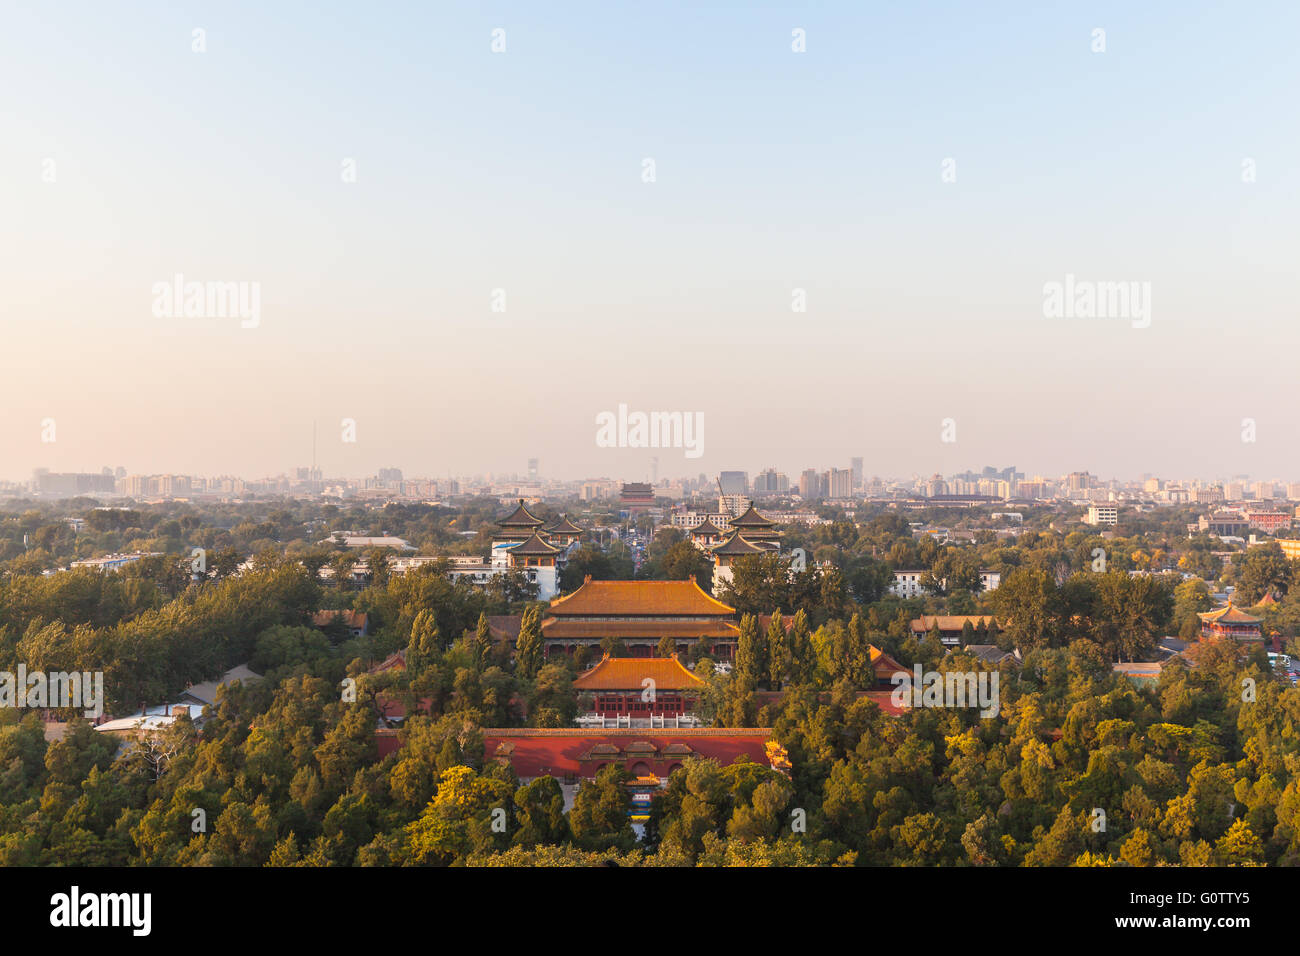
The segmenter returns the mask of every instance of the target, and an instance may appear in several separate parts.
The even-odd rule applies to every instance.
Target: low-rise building
[[[894,572],[894,584],[891,588],[891,592],[898,596],[906,598],[921,596],[926,593],[920,582],[923,576],[927,574],[926,570],[908,569]]]
[[[1292,515],[1286,512],[1276,511],[1248,511],[1245,515],[1249,528],[1261,530],[1269,534],[1274,534],[1278,531],[1288,529],[1292,526]]]
[[[996,635],[997,627],[996,620],[990,615],[924,615],[911,621],[910,628],[914,637],[921,639],[937,628],[941,644],[951,647],[960,645],[967,623],[978,636]]]
[[[161,552],[133,552],[129,553],[115,553],[95,558],[81,559],[71,562],[70,569],[85,568],[106,571],[118,570],[143,558],[160,556]]]
[[[1087,514],[1084,519],[1085,523],[1095,526],[1113,526],[1117,524],[1118,514],[1117,506],[1110,504],[1093,504],[1088,507]]]

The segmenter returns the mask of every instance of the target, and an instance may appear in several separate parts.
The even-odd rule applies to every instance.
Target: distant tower
[[[528,458],[528,476],[530,480],[534,480],[538,478],[539,474],[539,458]]]
[[[658,469],[659,459],[656,455],[650,458],[651,468],[651,480],[653,484],[657,484],[658,480]]]

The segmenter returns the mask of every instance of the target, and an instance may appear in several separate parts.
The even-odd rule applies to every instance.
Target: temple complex
[[[729,583],[733,577],[733,566],[737,559],[780,552],[780,534],[773,521],[762,516],[751,503],[739,516],[729,518],[725,530],[708,518],[688,531],[691,541],[714,559],[713,585],[715,592],[720,584]]]
[[[563,516],[550,525],[530,512],[521,498],[517,507],[510,515],[498,522],[498,530],[493,536],[489,573],[512,569],[522,570],[529,581],[537,585],[539,599],[548,600],[559,594],[559,575],[569,554],[580,542],[582,529]]]

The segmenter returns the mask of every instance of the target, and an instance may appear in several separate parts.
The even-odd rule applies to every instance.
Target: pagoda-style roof
[[[509,549],[509,555],[514,556],[520,555],[527,556],[551,556],[559,553],[563,550],[550,544],[540,537],[535,529],[530,537],[521,543]]]
[[[656,691],[670,691],[696,689],[704,686],[704,682],[681,664],[676,655],[666,658],[613,658],[606,655],[592,668],[575,679],[572,685],[575,690],[630,690],[641,691],[647,678],[651,680]]]
[[[752,528],[769,529],[774,526],[774,522],[764,517],[757,512],[752,502],[744,514],[730,520],[729,524],[733,528]]]
[[[542,528],[542,532],[549,535],[579,535],[583,533],[583,529],[576,525],[568,519],[567,515],[562,515],[558,521],[553,525]]]
[[[498,522],[499,527],[515,529],[520,528],[538,528],[545,524],[543,520],[538,518],[527,509],[524,503],[524,499],[520,498],[516,509],[512,514]]]
[[[689,531],[692,536],[719,536],[726,533],[724,530],[718,527],[712,522],[710,518],[706,518],[702,523]]]
[[[723,555],[738,556],[770,553],[769,549],[757,545],[746,540],[739,531],[731,535],[726,541],[712,549],[713,555]]]
[[[911,630],[915,633],[927,632],[936,626],[943,632],[959,632],[963,630],[966,623],[970,623],[973,629],[981,626],[996,627],[996,622],[993,616],[987,615],[924,615],[911,621]]]
[[[1263,597],[1255,606],[1260,607],[1265,607],[1274,605],[1278,603],[1270,590]]]
[[[702,590],[694,579],[674,581],[639,580],[597,581],[588,576],[581,587],[568,595],[552,600],[549,614],[559,617],[585,616],[606,618],[632,616],[677,617],[698,616],[734,616],[735,609],[715,599]]]
[[[890,655],[873,645],[869,645],[869,657],[877,675],[887,675],[906,670]]]
[[[1226,606],[1211,611],[1198,613],[1198,617],[1204,622],[1231,625],[1256,625],[1261,623],[1262,619],[1248,614],[1242,611],[1230,601]]]
[[[614,621],[548,617],[542,622],[541,629],[544,640],[599,640],[609,636],[615,636],[625,640],[669,637],[684,641],[701,639],[722,640],[737,640],[739,633],[737,625],[720,618],[701,620],[656,620],[632,618]]]

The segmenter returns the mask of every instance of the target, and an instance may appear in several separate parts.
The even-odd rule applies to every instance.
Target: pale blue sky
[[[660,451],[660,474],[840,466],[860,454],[869,473],[902,475],[1014,462],[1024,470],[1300,477],[1289,357],[1300,343],[1297,4],[899,4],[647,4],[7,3],[0,38],[0,402],[0,478],[121,464],[133,472],[277,474],[309,459],[311,421],[321,422],[320,461],[329,473],[362,474],[393,464],[414,475],[519,470],[535,455],[549,474],[641,477],[649,453],[597,448],[594,415],[616,407],[704,412],[705,457]],[[1045,320],[1041,286],[1064,277],[1152,283],[1151,328],[1134,329],[1124,320]],[[261,283],[262,323],[153,317],[150,287],[181,272],[189,279]],[[357,420],[357,444],[338,441],[341,418]],[[1240,442],[1241,418],[1258,420],[1258,442]],[[942,418],[957,419],[957,443],[939,442]],[[508,312],[489,312],[491,289],[506,289]],[[791,289],[807,289],[808,312],[791,313]],[[41,444],[41,419],[57,421],[57,442]],[[345,157],[357,159],[357,183],[340,182]],[[791,52],[792,29],[806,30],[807,53]],[[206,29],[206,53],[191,52],[193,28]],[[1256,161],[1258,181],[1242,183],[1242,159]],[[657,182],[641,182],[643,158],[655,159]],[[944,158],[956,160],[957,182],[940,181]],[[1090,52],[1095,27],[1106,30],[1106,52]],[[506,30],[506,53],[490,52],[495,28]]]

